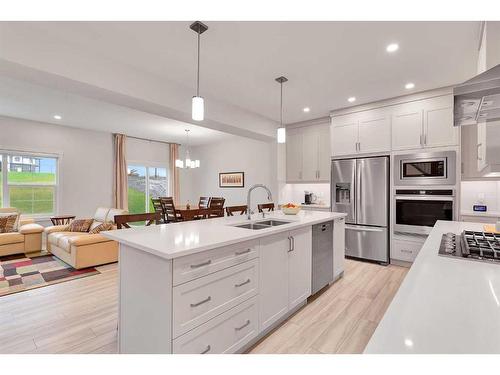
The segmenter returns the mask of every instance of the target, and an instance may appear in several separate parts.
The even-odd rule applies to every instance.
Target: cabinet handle
[[[235,330],[238,331],[239,331],[246,327],[251,323],[250,320],[247,319],[245,323],[243,325],[239,327],[235,327]]]
[[[211,260],[209,260],[207,261],[199,264],[191,265],[189,266],[194,269],[194,268],[198,268],[211,264]]]
[[[289,252],[290,252],[294,251],[295,247],[295,241],[293,236],[290,236],[289,239],[290,243],[290,247]]]
[[[358,151],[361,151],[361,144],[362,143],[358,142]]]
[[[407,253],[411,253],[410,254],[414,252],[410,250],[401,249],[401,252]]]
[[[427,145],[427,134],[424,134],[424,145]]]
[[[477,160],[482,161],[482,156],[480,154],[480,148],[482,145],[482,143],[478,143],[476,147],[477,147]]]
[[[420,134],[420,145],[423,146],[422,138],[422,134]]]
[[[249,280],[248,278],[247,280],[241,283],[237,284],[235,284],[235,287],[240,287],[245,285],[251,282],[250,278]]]
[[[248,249],[240,251],[236,251],[235,254],[237,256],[249,253],[250,251],[251,253],[251,248],[248,248]]]
[[[301,181],[302,177],[302,171],[300,171],[299,174],[299,178]]]
[[[208,302],[211,301],[211,296],[208,296],[206,299],[194,304],[192,303],[189,305],[192,307],[196,307]]]
[[[292,241],[290,236],[288,237],[289,243],[289,247],[288,252],[291,252],[292,250]]]
[[[204,354],[208,353],[211,349],[211,346],[209,345],[207,345],[206,349],[201,352],[200,354]]]

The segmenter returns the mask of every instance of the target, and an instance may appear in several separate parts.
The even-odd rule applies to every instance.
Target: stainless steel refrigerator
[[[389,212],[389,157],[372,157],[368,158],[333,160],[331,172],[331,193],[332,211],[347,213],[346,222],[346,255],[353,257],[370,260],[385,264],[389,263],[389,245],[388,234]]]

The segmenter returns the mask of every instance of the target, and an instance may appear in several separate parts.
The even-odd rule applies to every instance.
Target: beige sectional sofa
[[[101,265],[118,261],[118,243],[107,238],[100,234],[92,234],[85,232],[69,232],[67,225],[62,225],[45,228],[45,233],[47,237],[47,249],[48,251],[73,267],[77,269]],[[93,217],[94,220],[91,226],[91,230],[104,222],[114,222],[114,215],[127,214],[127,211],[118,209],[99,207]]]
[[[6,233],[0,233],[0,256],[27,253],[41,251],[42,247],[42,235],[44,228],[40,225],[35,223],[33,219],[23,219],[19,219],[18,228],[16,232]],[[0,208],[0,213],[5,214],[16,214],[20,215],[20,212],[14,208]]]

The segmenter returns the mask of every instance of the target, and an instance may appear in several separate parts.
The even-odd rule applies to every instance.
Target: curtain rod
[[[172,144],[176,144],[180,146],[181,144],[174,142],[170,142],[154,140],[139,137],[124,135],[128,138],[136,139],[145,141],[161,143],[169,145]],[[117,134],[119,133],[115,133],[113,134]]]

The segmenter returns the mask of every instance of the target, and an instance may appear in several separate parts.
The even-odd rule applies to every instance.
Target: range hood
[[[475,125],[500,120],[500,64],[453,88],[454,100],[454,126]]]

